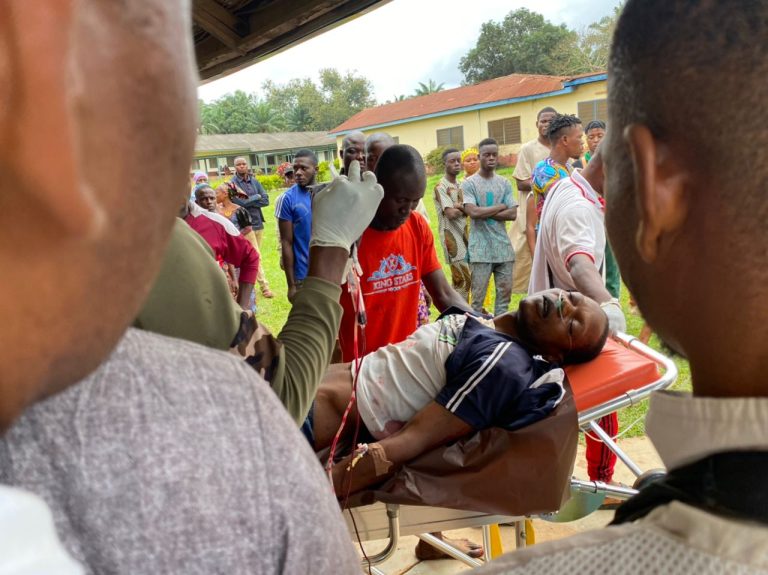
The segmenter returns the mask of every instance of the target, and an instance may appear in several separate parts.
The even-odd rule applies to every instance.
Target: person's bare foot
[[[457,548],[460,551],[473,558],[481,558],[484,554],[484,550],[482,546],[467,539],[450,539],[443,536],[442,533],[432,533],[437,537]],[[439,559],[452,558],[448,555],[420,539],[415,550],[416,557],[421,561]]]
[[[601,510],[615,510],[627,500],[611,496],[606,496],[603,502],[599,508]],[[622,487],[630,487],[622,483],[613,480],[608,482],[607,484]]]

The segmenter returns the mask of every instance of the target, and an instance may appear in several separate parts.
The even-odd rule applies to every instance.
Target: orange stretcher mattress
[[[611,400],[628,391],[640,388],[656,380],[659,376],[659,370],[654,362],[612,340],[608,339],[602,352],[597,358],[587,363],[564,367],[573,392],[577,411],[581,412]]]

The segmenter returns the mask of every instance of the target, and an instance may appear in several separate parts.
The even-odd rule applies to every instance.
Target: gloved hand
[[[619,301],[616,299],[612,299],[599,305],[601,308],[608,317],[609,329],[612,334],[619,332],[626,333],[627,326],[625,317],[621,308]]]
[[[350,164],[348,176],[336,176],[332,183],[317,193],[313,199],[312,230],[310,246],[339,247],[349,250],[351,245],[359,238],[371,222],[384,195],[383,188],[376,181],[375,175],[371,172],[365,172],[360,180],[360,165],[356,160]]]

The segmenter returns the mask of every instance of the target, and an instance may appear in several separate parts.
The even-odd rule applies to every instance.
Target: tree
[[[254,112],[255,133],[268,133],[282,131],[285,127],[285,121],[281,114],[276,110],[272,106],[269,102],[264,101],[255,103]]]
[[[607,67],[611,41],[621,9],[621,5],[615,8],[612,15],[606,16],[573,35],[570,42],[559,45],[554,52],[556,73],[560,75],[573,75],[592,72],[605,71]]]
[[[394,95],[393,98],[385,101],[384,104],[391,104],[391,103],[403,101],[409,98],[409,96],[404,95],[400,94],[402,95]]]
[[[545,74],[556,74],[557,68],[555,55],[558,47],[564,44],[572,44],[575,33],[571,31],[564,25],[557,26],[549,22],[540,14],[522,8],[508,13],[501,23],[490,21],[484,23],[476,45],[460,61],[460,69],[464,75],[464,82],[470,84],[514,73]]]
[[[375,104],[371,83],[365,78],[349,72],[344,75],[332,68],[320,70],[320,83],[318,87],[310,78],[290,80],[286,85],[278,85],[270,81],[265,82],[262,87],[266,95],[266,99],[276,109],[281,110],[289,125],[296,131],[318,131],[332,129],[356,113]]]
[[[321,84],[320,88],[323,98],[324,105],[317,113],[317,118],[321,130],[329,130],[340,124],[358,112],[377,104],[372,95],[372,85],[366,78],[356,76],[349,72],[343,76],[336,69],[322,69],[320,73]]]
[[[204,134],[223,133],[258,133],[282,131],[319,131],[330,130],[361,110],[375,105],[371,84],[366,78],[347,73],[343,75],[334,69],[322,69],[320,73],[320,86],[316,85],[310,78],[293,79],[283,86],[268,80],[261,86],[266,96],[260,100],[257,95],[238,91],[233,94],[228,94],[209,104],[200,101],[200,132]]]
[[[308,77],[304,79],[293,79],[284,85],[278,85],[270,80],[263,83],[262,88],[265,94],[265,98],[276,110],[280,110],[291,126],[291,131],[317,131],[322,129],[318,122],[317,112],[323,105],[322,95],[317,87]]]
[[[429,79],[427,84],[422,83],[424,82],[419,82],[419,87],[415,91],[414,96],[421,96],[430,94],[438,92],[443,90],[444,85],[443,83],[437,84],[433,79]]]
[[[285,116],[285,124],[286,130],[296,132],[307,131],[307,126],[311,126],[314,124],[314,120],[308,110],[302,105],[297,105],[289,110]]]
[[[200,112],[201,118],[201,133],[221,133],[225,134],[238,133],[254,133],[268,131],[276,131],[280,129],[282,120],[275,110],[264,102],[259,101],[255,94],[248,94],[239,90],[232,94],[228,94],[209,104],[202,103]]]

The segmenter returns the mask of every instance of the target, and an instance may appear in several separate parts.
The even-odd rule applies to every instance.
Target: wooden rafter
[[[193,15],[194,22],[213,37],[230,49],[240,52],[239,46],[241,39],[240,32],[248,29],[248,23],[240,19],[225,8],[213,0],[194,0]]]
[[[234,3],[223,0],[193,0],[194,21],[201,35],[196,34],[196,53],[201,79],[210,80],[235,71],[344,22],[350,18],[384,4],[390,0],[256,0]],[[227,9],[223,4],[237,6],[232,10]]]

